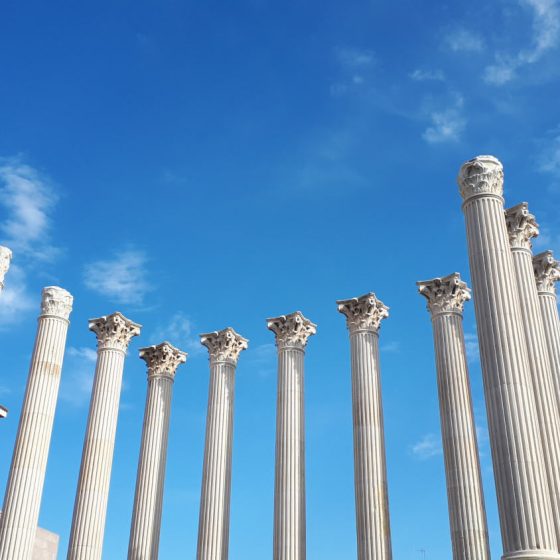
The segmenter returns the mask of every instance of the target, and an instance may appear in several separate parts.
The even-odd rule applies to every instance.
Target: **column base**
[[[548,551],[528,550],[526,551],[518,551],[507,553],[502,556],[502,560],[560,560],[560,554],[556,551]]]

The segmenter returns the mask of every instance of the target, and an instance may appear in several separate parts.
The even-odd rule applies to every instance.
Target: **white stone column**
[[[229,539],[233,425],[235,371],[240,352],[247,348],[249,342],[229,327],[221,331],[201,335],[201,343],[208,348],[210,359],[210,377],[203,475],[201,494],[197,555],[197,560],[227,560]]]
[[[470,265],[479,339],[488,421],[504,553],[505,560],[541,560],[551,558],[558,559],[557,544],[541,443],[520,303],[504,214],[503,199],[503,171],[501,163],[493,156],[480,156],[464,164],[458,177],[466,223]]]
[[[164,485],[172,394],[175,375],[178,366],[186,361],[187,354],[179,350],[166,341],[156,346],[151,346],[140,350],[140,357],[147,362],[148,370],[148,385],[134,503],[128,554],[128,560],[158,560],[159,541],[162,513]]]
[[[464,302],[470,299],[470,291],[457,272],[442,278],[418,282],[419,291],[428,301],[427,307],[431,314],[434,337],[441,427],[444,456],[452,547],[454,560],[490,560],[487,524],[479,459],[478,448],[464,338],[462,315]]]
[[[0,522],[0,560],[29,560],[33,551],[55,412],[58,394],[69,320],[73,299],[70,293],[60,287],[45,287],[42,293],[41,313],[38,320],[38,327],[11,465]]]
[[[544,327],[547,349],[551,366],[553,379],[558,406],[560,409],[560,322],[558,312],[557,293],[556,295],[555,283],[560,280],[560,263],[554,259],[552,251],[546,251],[537,255],[533,259],[533,267],[537,286],[539,303]]]
[[[530,370],[544,455],[543,455],[550,493],[553,518],[555,525],[557,542],[560,542],[560,417],[551,365],[548,353],[545,333],[533,268],[531,246],[531,238],[538,236],[538,225],[533,215],[529,212],[527,203],[522,203],[506,210],[506,221],[514,263],[514,267],[520,300],[523,323],[528,352]]]
[[[71,560],[101,560],[108,497],[124,364],[125,355],[131,338],[139,334],[141,326],[124,317],[121,313],[117,312],[111,315],[90,320],[88,328],[97,334],[98,346],[98,354],[78,483],[67,558]]]
[[[298,311],[291,314],[267,320],[267,327],[275,333],[278,352],[278,385],[276,431],[275,492],[274,500],[273,560],[305,560],[306,556],[305,470],[304,384],[304,354],[308,338],[316,333],[316,326]]]
[[[9,268],[12,256],[11,250],[4,246],[0,246],[0,294],[3,290],[4,286],[4,279],[7,272]]]
[[[354,440],[354,472],[358,560],[390,560],[392,556],[386,466],[379,354],[379,330],[381,321],[388,316],[388,309],[372,292],[357,298],[337,301],[338,310],[346,316],[350,334],[351,356],[353,428]]]

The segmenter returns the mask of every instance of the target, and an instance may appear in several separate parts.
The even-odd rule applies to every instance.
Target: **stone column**
[[[247,348],[249,342],[230,327],[221,331],[201,335],[201,343],[208,348],[210,359],[210,377],[204,462],[200,509],[197,556],[197,560],[227,560],[229,539],[233,421],[235,370],[240,352]]]
[[[462,317],[464,302],[470,299],[470,291],[457,272],[445,277],[417,283],[420,292],[428,301],[427,307],[431,314],[433,327],[441,426],[444,456],[452,547],[454,560],[490,560],[489,544],[476,432],[465,347]]]
[[[527,203],[522,203],[506,210],[506,219],[521,306],[523,325],[527,345],[531,377],[535,396],[536,408],[544,455],[543,456],[548,482],[557,541],[560,542],[560,416],[551,366],[547,348],[546,338],[532,263],[531,238],[538,236],[538,225],[533,215],[529,213]]]
[[[386,467],[382,401],[380,375],[378,334],[381,321],[388,316],[388,309],[372,292],[357,298],[337,301],[338,310],[346,316],[350,335],[352,382],[352,399],[354,446],[354,471],[358,560],[390,560],[392,557]]]
[[[560,263],[554,259],[552,251],[546,251],[537,255],[533,259],[533,266],[538,293],[538,297],[544,328],[546,343],[551,367],[558,407],[560,408],[560,322],[558,312],[557,296],[555,287],[555,283],[560,280]]]
[[[267,320],[267,327],[275,333],[278,352],[278,380],[276,442],[274,515],[273,549],[273,560],[305,560],[306,556],[305,472],[304,386],[304,354],[308,338],[316,333],[316,326],[298,311],[291,314]]]
[[[11,465],[0,522],[0,560],[29,560],[32,554],[37,526],[58,393],[66,339],[73,299],[70,293],[60,287],[45,287],[42,293],[42,300],[37,332]]]
[[[463,164],[458,178],[466,223],[470,265],[478,330],[491,447],[505,560],[541,560],[550,558],[559,559],[540,436],[519,298],[503,208],[503,171],[501,163],[493,156],[481,156]]]
[[[146,361],[148,368],[148,385],[134,503],[128,554],[128,560],[157,560],[158,556],[168,438],[172,394],[175,375],[178,366],[186,361],[187,354],[177,349],[166,341],[156,346],[151,346],[140,350],[140,358]]]
[[[117,312],[111,315],[90,320],[88,328],[97,334],[98,346],[98,354],[76,496],[67,559],[72,560],[100,560],[102,556],[103,539],[119,405],[125,355],[131,338],[139,334],[141,326],[124,317],[121,313]]]
[[[12,256],[11,250],[4,246],[0,246],[0,294],[3,290],[4,286],[4,279],[7,272],[9,268]]]

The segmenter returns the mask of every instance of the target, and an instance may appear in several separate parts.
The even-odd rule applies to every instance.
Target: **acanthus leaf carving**
[[[65,289],[55,286],[44,287],[42,292],[41,311],[41,316],[52,316],[68,320],[72,310],[73,300],[73,296]]]
[[[465,282],[461,280],[459,273],[454,273],[445,277],[424,281],[417,282],[419,293],[427,299],[427,309],[434,315],[442,313],[462,313],[465,302],[471,299],[471,295],[470,290]]]
[[[275,333],[276,339],[276,344],[279,349],[291,347],[292,348],[304,349],[307,343],[309,337],[315,334],[317,326],[308,319],[304,317],[300,310],[296,312],[274,318],[267,319],[267,328]]]
[[[503,194],[503,180],[504,176],[502,163],[492,155],[483,155],[472,159],[463,164],[461,168],[457,179],[461,195],[465,201],[472,197],[482,195],[492,195],[501,197]]]
[[[552,251],[549,250],[533,256],[533,267],[538,291],[550,293],[556,295],[556,290],[555,285],[560,279],[560,262],[554,258]]]
[[[10,249],[4,246],[0,246],[0,292],[4,286],[4,279],[7,272],[9,268],[12,257],[12,253]]]
[[[244,350],[248,348],[248,340],[241,336],[232,327],[228,327],[222,330],[204,334],[200,336],[202,344],[207,347],[211,361],[216,362],[227,362],[235,364],[237,363],[240,353]]]
[[[338,311],[346,316],[348,329],[352,332],[359,330],[368,330],[378,332],[382,320],[389,316],[389,308],[378,299],[372,291],[360,297],[337,301]]]
[[[539,232],[539,228],[534,215],[529,212],[527,203],[523,202],[506,210],[505,213],[506,222],[511,248],[518,248],[531,249],[532,244],[531,239],[538,236]]]
[[[187,354],[165,341],[162,343],[140,349],[139,353],[139,357],[145,361],[148,367],[148,378],[155,377],[167,377],[173,379],[179,365],[186,362]]]
[[[141,326],[128,319],[118,311],[113,314],[89,320],[89,329],[97,335],[98,345],[98,349],[114,349],[126,352],[131,339],[140,334]]]

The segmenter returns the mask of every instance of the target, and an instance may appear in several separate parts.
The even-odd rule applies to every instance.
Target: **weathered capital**
[[[89,320],[89,329],[97,335],[98,345],[98,349],[114,349],[126,352],[130,341],[133,337],[140,334],[141,325],[133,322],[125,317],[118,311],[108,316],[104,316],[96,319]]]
[[[11,250],[6,247],[0,245],[0,291],[4,288],[4,278],[9,268],[12,256]]]
[[[222,330],[200,335],[201,340],[201,344],[208,348],[210,359],[213,362],[228,362],[233,364],[237,364],[240,353],[248,347],[248,340],[240,335],[230,326]]]
[[[302,315],[301,311],[297,311],[288,315],[284,315],[279,317],[267,319],[267,328],[275,333],[276,339],[276,344],[279,349],[287,347],[292,347],[304,349],[307,343],[308,338],[316,333],[316,325]]]
[[[179,365],[186,362],[187,354],[167,342],[143,348],[139,350],[139,357],[147,363],[148,369],[148,378],[157,377],[167,377],[173,379]]]
[[[41,311],[41,316],[46,316],[57,317],[68,321],[72,309],[73,297],[69,292],[62,288],[54,286],[44,287],[42,292]]]
[[[454,273],[442,278],[435,278],[431,280],[417,282],[419,293],[428,300],[427,309],[434,315],[445,313],[462,313],[465,301],[471,300],[470,290],[465,282],[460,279],[459,273]]]
[[[501,197],[503,193],[503,167],[500,161],[495,157],[488,155],[482,155],[468,161],[462,165],[457,179],[461,195],[465,201],[476,196],[496,196]]]
[[[375,294],[371,292],[359,297],[337,301],[338,311],[346,316],[348,329],[352,332],[362,330],[366,330],[378,332],[382,320],[389,316],[389,308],[376,298]]]
[[[529,212],[527,203],[523,202],[506,210],[505,215],[510,244],[511,248],[516,248],[531,249],[531,239],[538,236],[539,232],[538,225],[534,215]]]
[[[540,292],[547,292],[552,294],[556,294],[555,283],[560,280],[560,262],[554,259],[553,252],[549,250],[533,256],[533,267],[538,290]]]

